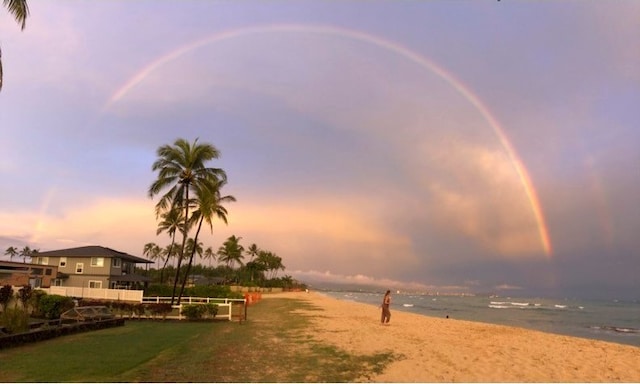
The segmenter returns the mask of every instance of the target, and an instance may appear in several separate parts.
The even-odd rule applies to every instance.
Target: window
[[[61,257],[59,261],[59,267],[66,267],[67,263],[67,257]]]
[[[62,279],[54,279],[52,285],[55,286],[63,286],[63,282]]]
[[[43,268],[32,268],[32,274],[37,275],[42,275],[43,273]]]
[[[35,260],[37,260],[36,264],[44,265],[48,265],[49,259],[48,257],[39,257]]]
[[[103,267],[104,265],[104,258],[102,257],[92,257],[91,260],[91,266],[94,267]]]
[[[48,269],[48,267],[45,271],[45,275],[50,276],[52,275],[52,269]]]
[[[113,267],[117,267],[117,268],[121,267],[121,259],[119,258],[113,258],[112,261],[112,265]]]
[[[102,288],[102,281],[89,280],[89,288]]]
[[[83,272],[84,267],[84,263],[76,263],[76,267],[75,272],[77,274],[82,274]]]

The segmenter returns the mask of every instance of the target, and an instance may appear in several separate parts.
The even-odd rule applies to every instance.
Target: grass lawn
[[[344,382],[362,380],[381,370],[396,357],[391,354],[353,355],[314,339],[307,316],[290,312],[302,308],[310,308],[308,303],[291,299],[266,299],[249,308],[249,321],[240,324],[236,322],[191,322],[127,321],[126,326],[68,336],[15,348],[0,350],[0,382]],[[317,316],[322,316],[322,310],[315,307]]]

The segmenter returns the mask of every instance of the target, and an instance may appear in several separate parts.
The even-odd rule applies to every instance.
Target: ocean
[[[432,317],[449,318],[519,327],[557,334],[586,338],[631,345],[640,347],[640,302],[600,301],[569,299],[522,298],[510,297],[484,296],[452,296],[403,293],[392,293],[392,311],[403,311]],[[323,291],[319,292],[337,299],[371,304],[379,306],[384,292],[350,291]]]

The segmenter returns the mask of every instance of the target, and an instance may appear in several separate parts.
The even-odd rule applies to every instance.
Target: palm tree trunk
[[[187,184],[185,187],[185,209],[184,226],[182,247],[180,252],[177,266],[176,271],[176,276],[174,282],[171,303],[173,306],[180,273],[180,269],[188,235],[188,218],[189,198],[188,194],[189,190],[189,186]]]
[[[175,231],[172,236],[172,242],[169,250],[169,254],[168,254],[161,271],[160,280],[161,286],[164,282],[164,272],[170,258],[173,252],[173,248],[175,243]]]
[[[198,236],[199,234],[204,217],[201,217],[199,221],[198,228],[195,235],[194,240],[194,245],[190,255],[189,262],[187,266],[185,275],[183,279],[180,292],[178,296],[177,305],[180,305],[181,300],[186,284],[190,271],[195,252],[196,252]]]

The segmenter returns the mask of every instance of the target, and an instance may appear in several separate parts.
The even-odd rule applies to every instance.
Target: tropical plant
[[[232,196],[221,196],[221,188],[226,182],[215,179],[205,180],[196,186],[195,190],[196,196],[195,203],[198,208],[193,212],[192,221],[198,223],[196,233],[192,244],[197,245],[197,241],[203,222],[207,223],[213,234],[213,220],[215,216],[227,225],[227,210],[222,204],[226,202],[234,202],[237,200]],[[197,250],[195,246],[191,248],[189,261],[178,298],[178,305],[179,305],[193,261],[194,254]],[[202,254],[202,249],[200,246],[199,254]]]
[[[162,251],[161,248],[155,243],[151,242],[146,244],[145,245],[143,249],[143,254],[144,256],[148,256],[151,261],[159,261],[163,259]],[[148,269],[148,265],[147,263],[147,267]]]
[[[175,237],[176,231],[182,232],[181,224],[183,223],[183,215],[181,207],[175,207],[164,212],[160,216],[161,220],[158,224],[156,235],[166,231],[171,238],[171,244],[164,250],[163,254],[165,257],[165,261],[161,270],[160,281],[161,285],[164,281],[164,274],[167,264],[171,257],[175,256]]]
[[[18,249],[12,246],[11,246],[6,249],[4,254],[9,256],[10,261],[11,261],[13,257],[17,256],[19,253]]]
[[[22,258],[23,256],[23,263],[26,263],[26,258],[31,256],[32,251],[30,247],[29,246],[25,246],[20,252],[19,254]]]
[[[241,237],[237,237],[233,235],[228,238],[225,241],[218,251],[218,259],[226,264],[232,268],[236,262],[241,264],[241,260],[245,257],[241,254],[244,250],[243,246],[239,244]]]
[[[5,312],[9,303],[13,297],[13,292],[14,294],[13,287],[10,285],[5,285],[0,288],[0,305],[2,308]]]
[[[33,290],[31,286],[30,285],[26,285],[24,286],[18,290],[18,297],[24,309],[28,311],[29,302],[33,295]]]
[[[3,0],[3,5],[16,20],[21,26],[21,30],[24,30],[26,23],[26,19],[29,14],[29,11],[26,0]],[[3,81],[3,73],[1,57],[3,55],[0,48],[0,90],[2,89]]]
[[[55,319],[59,318],[62,313],[74,307],[73,298],[66,296],[57,295],[46,295],[41,297],[38,304],[38,312],[42,314],[45,318],[50,319]]]
[[[254,243],[252,244],[251,244],[247,250],[247,253],[250,257],[250,261],[251,261],[256,257],[257,257],[260,251],[260,250],[256,244]]]
[[[183,226],[182,224],[183,236],[182,244],[178,253],[179,257],[176,269],[176,278],[174,282],[171,304],[174,303],[175,295],[188,234],[190,227],[189,213],[190,203],[190,192],[198,188],[202,188],[202,184],[211,182],[211,180],[226,181],[226,174],[222,169],[207,167],[206,163],[211,160],[219,158],[220,152],[211,144],[198,144],[198,138],[192,144],[183,139],[177,139],[173,145],[164,145],[158,148],[157,153],[158,159],[152,164],[152,171],[158,171],[158,176],[149,189],[148,194],[152,198],[168,188],[167,192],[162,196],[156,206],[156,217],[169,210],[179,208],[184,209]]]
[[[209,265],[211,268],[211,262],[216,259],[216,254],[211,246],[210,246],[206,248],[203,254],[203,260],[209,260]]]

